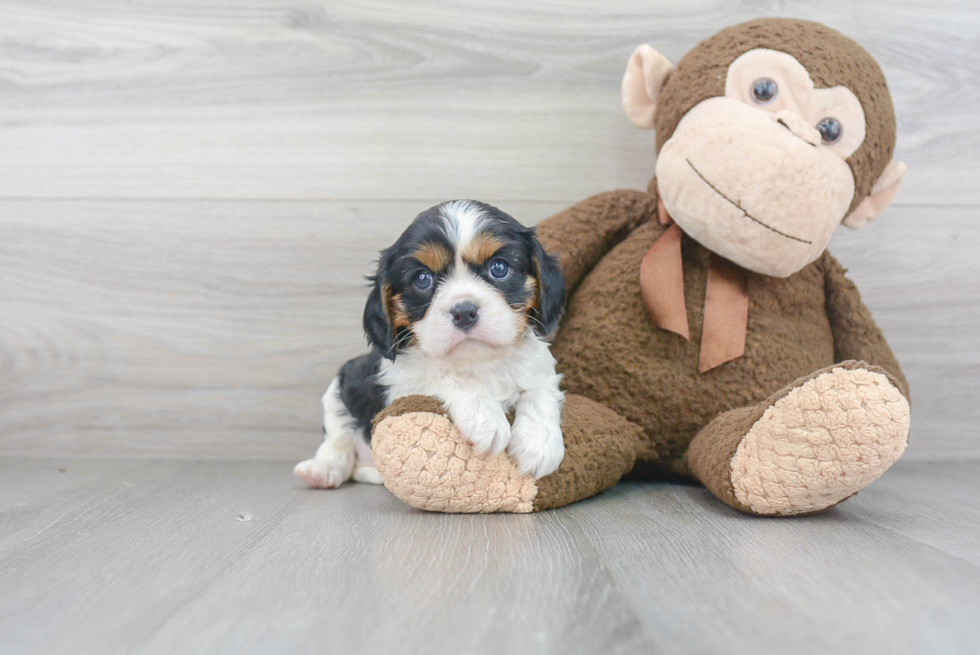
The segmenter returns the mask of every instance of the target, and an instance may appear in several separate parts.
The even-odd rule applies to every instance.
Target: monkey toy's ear
[[[658,97],[670,73],[675,68],[665,57],[649,45],[641,45],[631,54],[622,82],[622,100],[626,115],[634,125],[640,128],[652,128]]]
[[[897,161],[892,161],[886,167],[872,189],[871,194],[867,197],[843,220],[843,224],[852,229],[859,229],[878,216],[889,206],[898,191],[907,168],[904,163]]]

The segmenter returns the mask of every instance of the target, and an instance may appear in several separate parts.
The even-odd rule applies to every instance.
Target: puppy
[[[565,307],[564,281],[557,259],[543,250],[534,233],[507,214],[487,204],[462,200],[443,203],[420,214],[393,245],[381,252],[362,322],[372,352],[346,362],[323,396],[325,439],[313,458],[297,464],[294,474],[315,488],[335,488],[352,478],[360,482],[382,483],[370,453],[371,420],[395,398],[416,394],[433,396],[443,403],[457,427],[478,453],[498,454],[506,450],[521,472],[539,478],[555,471],[565,454],[560,422],[563,398],[554,359],[544,338],[557,326]],[[513,411],[515,418],[511,426],[507,414]]]

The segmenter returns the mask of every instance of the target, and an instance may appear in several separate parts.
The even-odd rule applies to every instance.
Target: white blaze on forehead
[[[444,227],[446,235],[454,245],[457,266],[461,264],[461,254],[467,244],[480,232],[482,225],[486,218],[481,208],[473,202],[466,200],[458,200],[445,203],[439,208],[444,220]]]

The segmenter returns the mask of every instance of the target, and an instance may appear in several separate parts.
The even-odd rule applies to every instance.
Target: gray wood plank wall
[[[618,83],[626,58],[636,45],[648,41],[675,61],[698,41],[726,25],[766,14],[820,20],[859,40],[882,64],[894,95],[899,121],[898,155],[911,169],[894,207],[868,229],[837,234],[830,249],[848,266],[908,372],[914,395],[912,459],[976,458],[980,452],[975,426],[980,418],[980,239],[975,221],[980,207],[980,7],[977,2],[860,2],[640,1],[399,3],[277,0],[0,1],[0,453],[294,459],[307,455],[318,440],[318,397],[342,360],[364,348],[358,323],[371,259],[419,211],[446,198],[471,197],[491,201],[530,224],[599,190],[644,187],[654,169],[653,133],[634,130],[620,111]]]

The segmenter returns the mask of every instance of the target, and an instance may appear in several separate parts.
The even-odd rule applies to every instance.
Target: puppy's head
[[[370,342],[390,359],[406,348],[415,347],[428,359],[462,362],[493,359],[505,356],[511,346],[517,345],[529,329],[544,337],[558,325],[565,303],[564,280],[556,258],[544,252],[531,227],[527,229],[509,215],[489,205],[473,201],[454,201],[441,204],[420,214],[394,244],[382,252],[364,315],[364,328]]]

